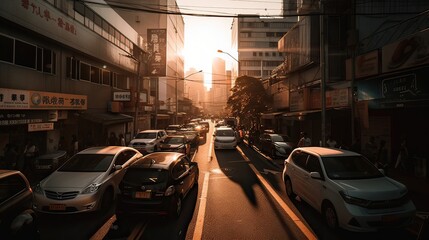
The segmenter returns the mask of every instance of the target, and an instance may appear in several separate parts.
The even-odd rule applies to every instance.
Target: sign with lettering
[[[150,54],[148,70],[148,76],[166,76],[166,29],[147,29],[148,43],[148,50]]]
[[[28,132],[43,131],[53,130],[54,128],[54,123],[35,123],[33,124],[28,124]]]
[[[113,95],[113,101],[131,101],[131,93],[129,92],[114,92]]]
[[[7,109],[42,109],[83,110],[87,110],[87,96],[83,95],[68,94],[47,92],[31,91],[11,89],[0,88],[0,110]]]

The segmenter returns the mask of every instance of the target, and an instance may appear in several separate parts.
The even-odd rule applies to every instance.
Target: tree
[[[228,98],[227,105],[231,112],[234,117],[239,117],[241,124],[247,127],[250,127],[256,124],[259,125],[259,120],[261,113],[267,111],[271,105],[272,101],[270,96],[266,92],[261,81],[255,78],[248,76],[241,76],[236,79],[235,86],[231,89],[232,95]]]

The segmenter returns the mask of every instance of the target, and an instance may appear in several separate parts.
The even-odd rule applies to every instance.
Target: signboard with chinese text
[[[148,51],[150,55],[149,63],[148,68],[148,76],[166,76],[166,29],[147,29],[148,43]]]
[[[49,92],[29,91],[24,90],[10,89],[0,88],[0,110],[5,109],[46,109],[79,110],[87,110],[87,96],[81,95],[58,93]]]
[[[33,124],[28,124],[28,132],[43,131],[53,130],[54,128],[54,123],[35,123]]]

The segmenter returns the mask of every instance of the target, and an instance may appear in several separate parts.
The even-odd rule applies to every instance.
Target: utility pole
[[[325,49],[326,51],[325,40],[325,18],[324,13],[325,15],[324,6],[324,0],[320,0],[320,59],[321,81],[321,117],[321,146],[325,147],[326,133],[326,92],[325,94],[326,86],[326,66],[327,68],[326,59],[326,54]]]

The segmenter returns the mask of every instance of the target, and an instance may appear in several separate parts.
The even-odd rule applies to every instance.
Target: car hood
[[[103,172],[59,172],[55,171],[41,182],[41,188],[45,189],[66,191],[77,190],[79,191],[86,187],[91,183],[100,182],[103,177],[105,173]]]
[[[137,143],[150,143],[155,142],[155,139],[134,139],[130,141],[130,144]]]
[[[285,142],[274,142],[274,146],[275,145],[278,147],[286,148],[290,148],[289,144],[288,144]]]
[[[347,194],[351,196],[368,200],[377,201],[389,199],[394,199],[402,197],[407,191],[406,186],[394,180],[387,177],[382,177],[378,178],[369,179],[347,180],[335,180],[339,187]]]

